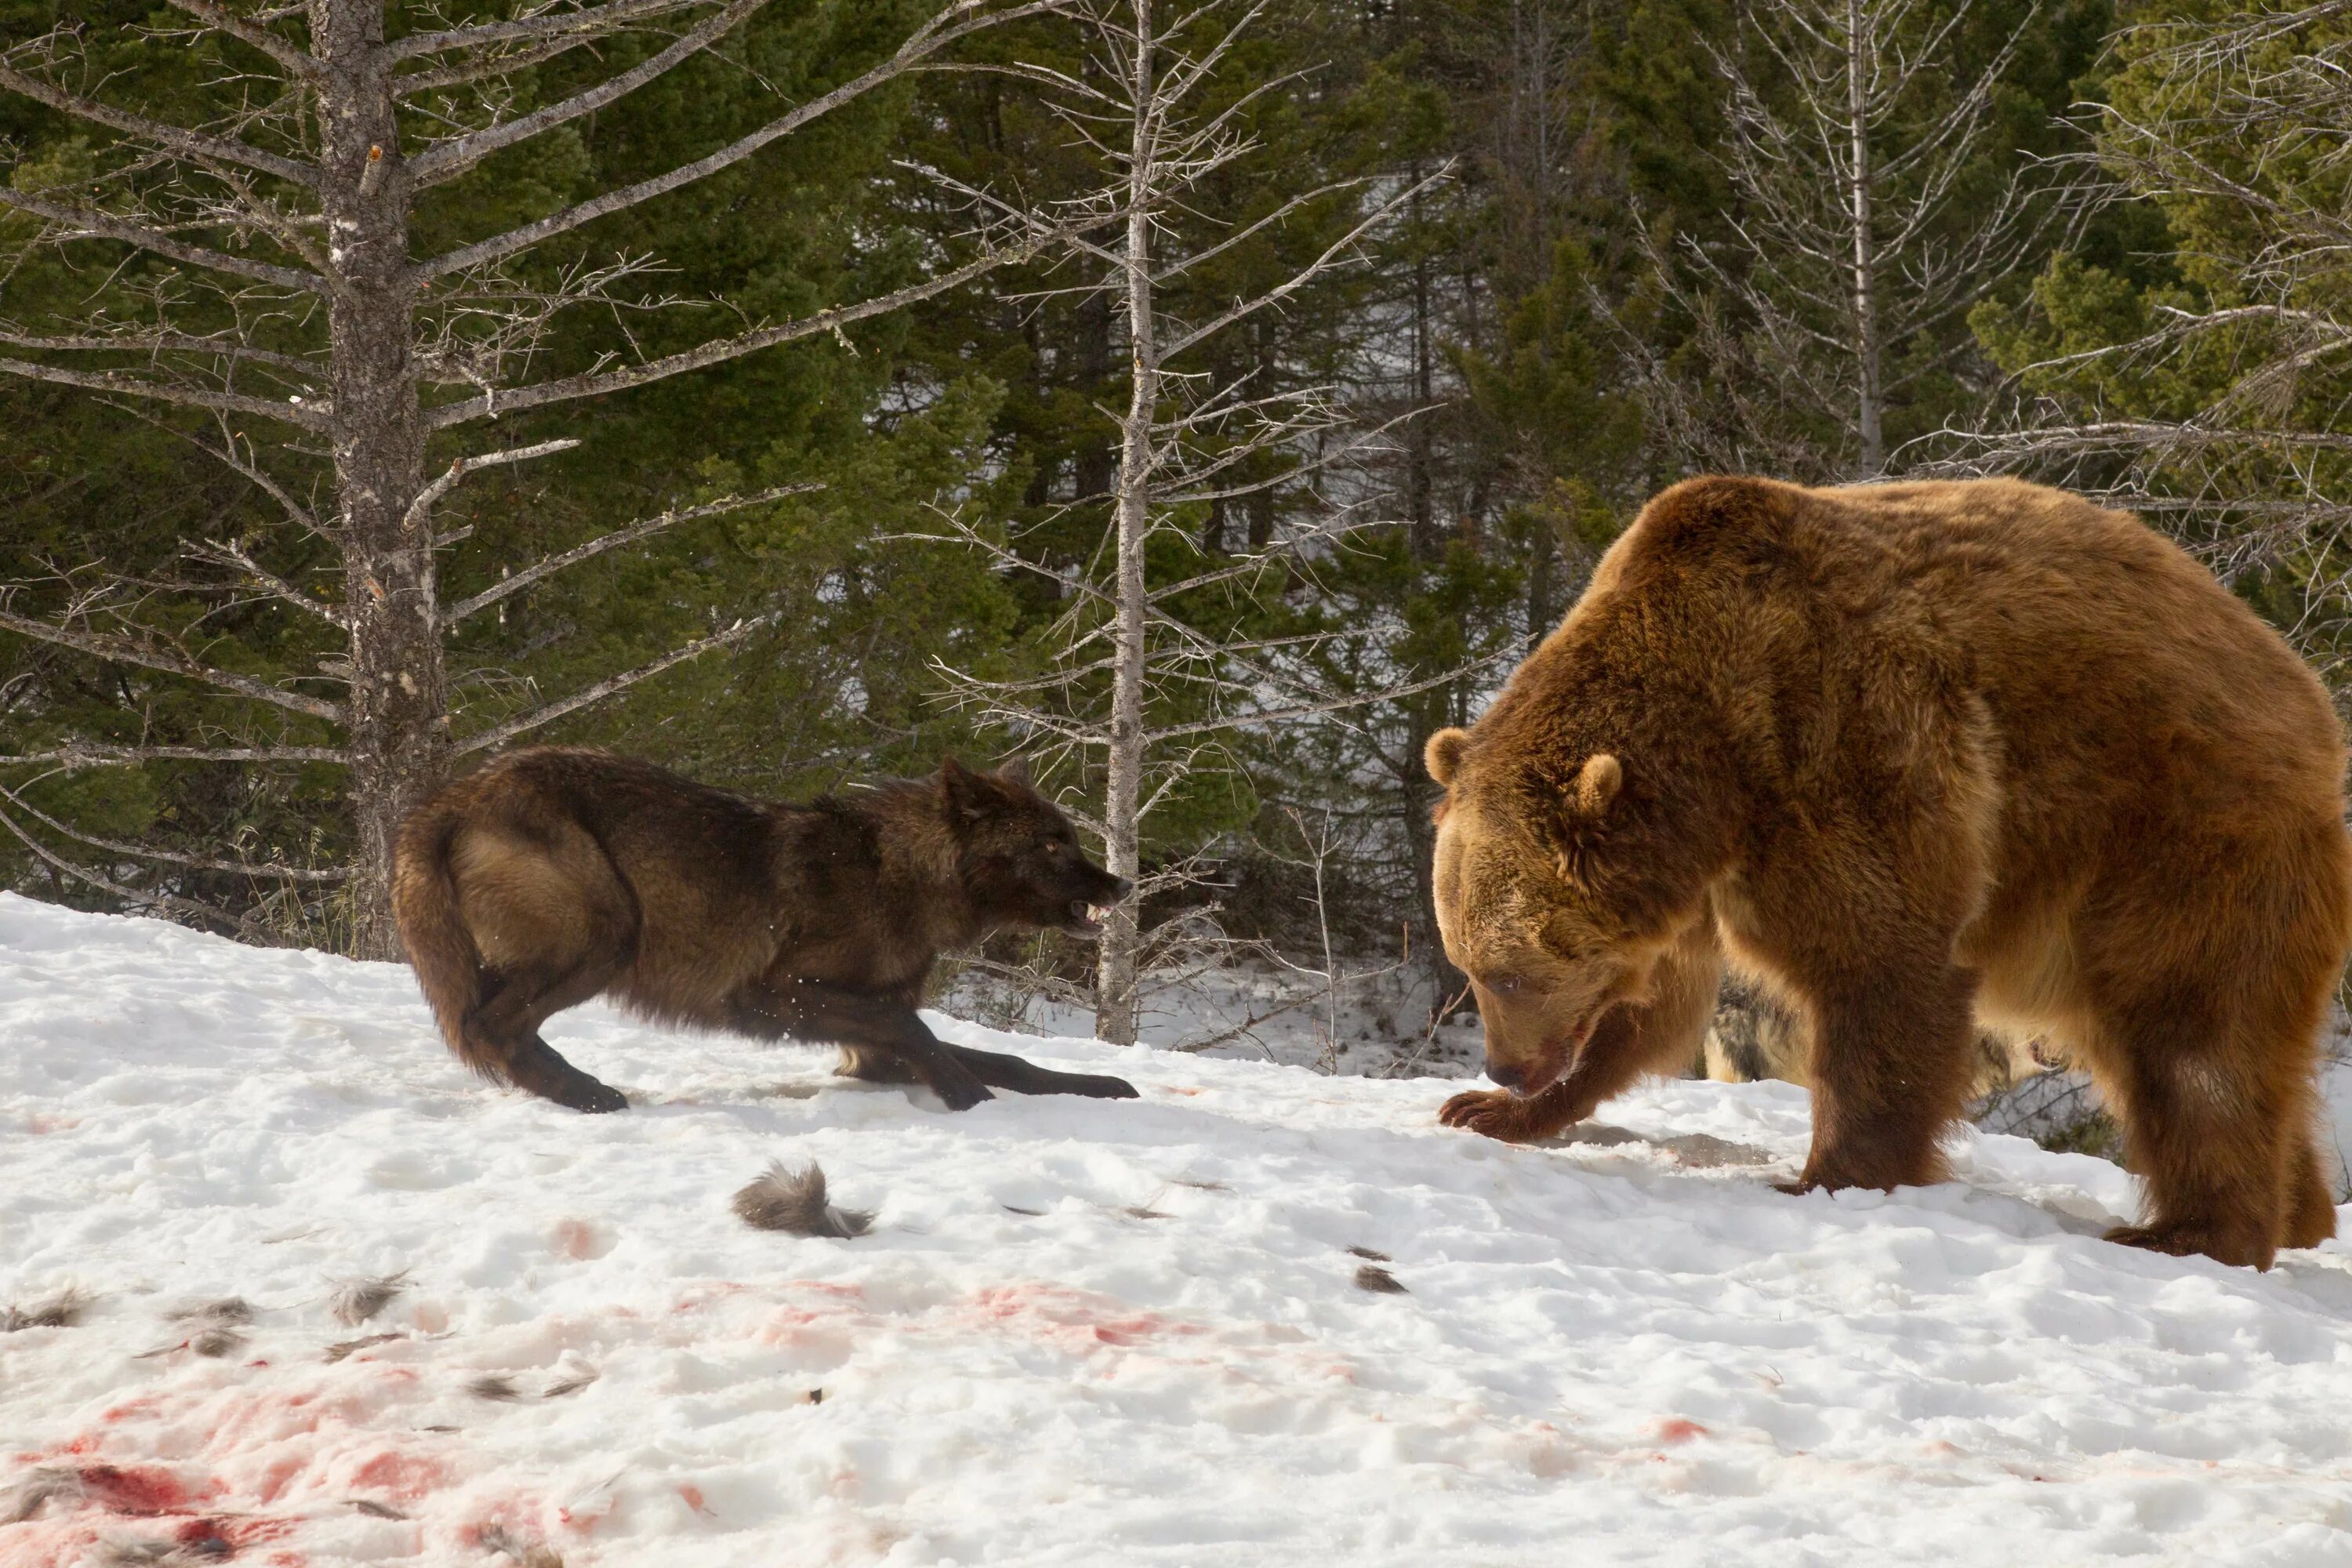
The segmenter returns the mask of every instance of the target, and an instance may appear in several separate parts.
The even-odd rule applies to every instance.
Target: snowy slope
[[[107,1545],[179,1538],[194,1562],[491,1563],[541,1545],[582,1565],[1827,1563],[2352,1563],[2352,1251],[2289,1254],[2269,1276],[2109,1247],[2088,1234],[2129,1210],[2128,1183],[2112,1165],[1990,1137],[1958,1150],[1966,1183],[1894,1195],[1786,1198],[1769,1188],[1802,1150],[1805,1098],[1784,1085],[1663,1084],[1605,1112],[1641,1139],[1512,1150],[1435,1127],[1443,1086],[1024,1038],[1008,1048],[1131,1076],[1139,1102],[1004,1099],[957,1116],[905,1091],[842,1084],[818,1052],[669,1035],[593,1007],[556,1020],[550,1037],[638,1102],[628,1114],[589,1120],[468,1080],[441,1050],[404,969],[234,945],[155,922],[83,916],[0,897],[0,1305],[79,1284],[98,1295],[81,1325],[0,1333],[0,1564],[99,1562]],[[822,1160],[839,1202],[879,1211],[866,1237],[806,1240],[748,1230],[729,1211],[731,1192],[773,1157]],[[171,1311],[235,1295],[258,1310],[241,1343],[207,1358]],[[331,1280],[407,1269],[410,1290],[356,1330],[329,1315]],[[1403,1295],[1359,1289],[1351,1246],[1386,1252]],[[397,1332],[331,1361],[331,1344]]]

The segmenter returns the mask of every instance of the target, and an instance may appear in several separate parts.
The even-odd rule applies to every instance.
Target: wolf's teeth
[[[1090,904],[1087,907],[1087,916],[1089,920],[1098,921],[1106,918],[1109,911],[1108,906]]]

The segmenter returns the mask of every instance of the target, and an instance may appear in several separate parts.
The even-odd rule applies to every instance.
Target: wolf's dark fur
[[[1016,1058],[939,1042],[915,1012],[939,952],[1005,927],[1095,930],[1087,910],[1121,899],[1130,889],[1086,858],[1065,816],[1033,789],[1019,764],[990,775],[948,762],[935,779],[893,782],[800,805],[759,801],[700,784],[648,763],[582,749],[545,748],[515,752],[456,783],[410,816],[395,849],[394,904],[411,961],[452,1049],[476,1071],[583,1111],[620,1110],[626,1100],[557,1055],[538,1035],[547,1017],[603,994],[653,1020],[840,1045],[853,1077],[920,1079],[956,1110],[991,1097],[989,1088],[1125,1099],[1135,1091],[1118,1079],[1050,1072]]]

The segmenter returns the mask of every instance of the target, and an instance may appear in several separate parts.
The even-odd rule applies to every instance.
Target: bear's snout
[[[1516,1095],[1526,1095],[1526,1069],[1517,1066],[1498,1062],[1490,1057],[1486,1060],[1485,1069],[1486,1075],[1494,1083]]]

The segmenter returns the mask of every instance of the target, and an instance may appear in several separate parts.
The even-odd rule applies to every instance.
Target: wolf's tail
[[[408,816],[395,842],[392,889],[394,911],[411,966],[451,1050],[478,1074],[498,1082],[504,1079],[489,1054],[477,1049],[467,1030],[467,1022],[483,999],[483,968],[479,952],[459,912],[449,853],[463,819],[457,813],[429,803]]]

